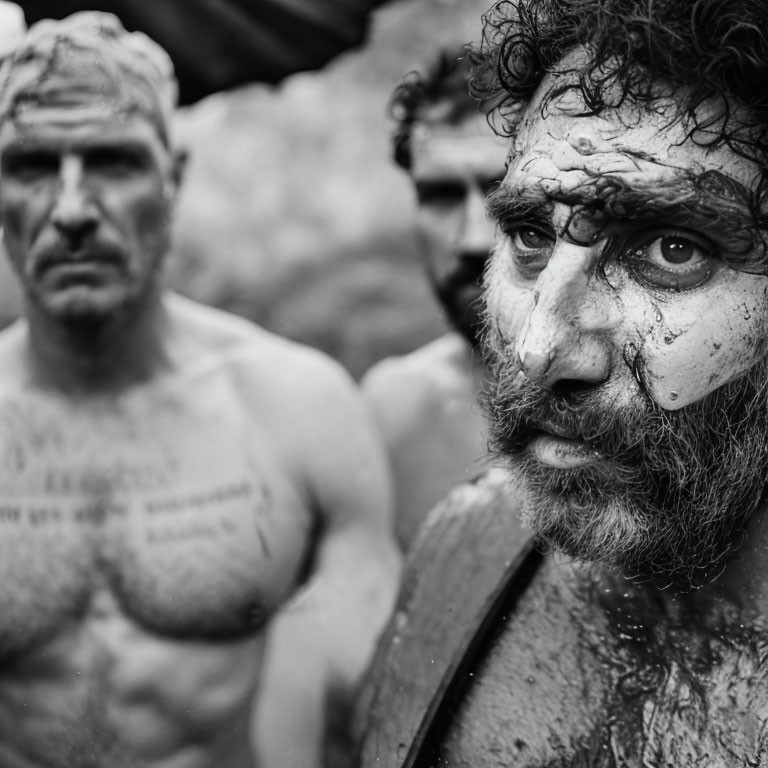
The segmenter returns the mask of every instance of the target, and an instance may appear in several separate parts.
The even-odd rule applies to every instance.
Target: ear
[[[175,148],[171,154],[170,183],[171,187],[168,192],[169,196],[175,201],[176,197],[184,179],[189,153],[186,148]]]
[[[183,147],[181,147],[174,150],[172,161],[172,174],[176,187],[179,188],[183,181],[186,169],[189,153],[187,149]]]

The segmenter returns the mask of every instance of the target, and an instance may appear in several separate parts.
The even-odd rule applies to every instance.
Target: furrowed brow
[[[545,198],[527,194],[523,194],[518,190],[507,187],[502,184],[489,194],[486,200],[486,209],[489,216],[492,220],[498,223],[508,220],[539,218],[546,218],[550,216],[552,211],[552,203]]]
[[[701,174],[685,173],[675,179],[650,184],[636,183],[631,187],[619,184],[616,179],[607,179],[599,199],[604,213],[612,219],[639,222],[659,222],[696,229],[723,247],[723,257],[737,268],[748,269],[754,256],[762,263],[765,258],[762,245],[763,239],[754,216],[750,191],[737,181],[717,171],[709,171]],[[593,196],[591,205],[595,205]]]
[[[619,219],[637,219],[649,214],[653,215],[673,211],[688,211],[693,215],[702,212],[709,216],[711,211],[724,210],[747,217],[751,215],[749,190],[738,182],[718,172],[707,172],[703,174],[681,174],[673,179],[655,180],[646,183],[634,178],[631,186],[618,176],[607,176],[594,179],[592,184],[575,192],[567,202],[585,205],[600,205],[609,215]]]
[[[768,271],[768,260],[763,235],[758,227],[748,188],[717,170],[698,173],[682,171],[673,178],[657,179],[646,182],[636,176],[628,180],[617,173],[591,177],[571,190],[548,191],[502,186],[489,196],[487,203],[488,214],[497,221],[539,218],[548,218],[554,202],[565,203],[574,211],[568,225],[583,214],[599,229],[609,225],[611,221],[644,224],[660,223],[694,229],[709,237],[721,250],[723,259],[735,269],[764,273]]]

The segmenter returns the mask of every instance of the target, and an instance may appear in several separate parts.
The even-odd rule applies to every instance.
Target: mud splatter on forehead
[[[571,214],[563,232],[576,242],[589,244],[602,236],[605,225],[620,221],[694,228],[722,247],[725,261],[731,268],[768,275],[768,254],[762,214],[755,208],[759,168],[726,148],[699,147],[686,133],[686,125],[674,118],[674,108],[666,96],[646,105],[626,104],[620,109],[591,115],[579,96],[569,91],[548,102],[552,79],[545,78],[537,101],[532,102],[515,131],[508,173],[501,187],[488,202],[491,216],[499,222],[549,217],[549,207],[556,202],[571,207]]]
[[[163,50],[142,33],[128,33],[114,15],[98,12],[81,12],[60,21],[45,20],[34,25],[0,69],[0,119],[21,122],[32,112],[66,110],[74,110],[86,120],[90,109],[113,111],[117,115],[139,114],[156,125],[162,138],[168,143],[172,116],[177,103],[177,86],[171,61]]]

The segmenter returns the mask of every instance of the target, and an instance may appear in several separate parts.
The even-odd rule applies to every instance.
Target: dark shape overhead
[[[173,59],[179,81],[181,104],[188,104],[210,94],[252,81],[275,83],[296,72],[319,68],[341,51],[356,46],[365,38],[369,13],[387,0],[103,0],[92,3],[82,0],[15,0],[24,10],[28,25],[43,18],[61,18],[80,10],[101,10],[116,13],[128,30],[142,30],[165,48]]]

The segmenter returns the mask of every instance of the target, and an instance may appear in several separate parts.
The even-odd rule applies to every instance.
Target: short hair
[[[513,136],[521,116],[546,74],[557,71],[567,75],[543,98],[542,115],[549,101],[568,91],[579,93],[585,105],[584,115],[596,115],[627,102],[649,105],[665,87],[675,97],[676,113],[671,120],[691,125],[686,138],[701,146],[728,146],[732,151],[754,162],[759,169],[759,182],[749,201],[756,228],[768,227],[768,3],[764,0],[500,0],[484,17],[483,41],[472,55],[474,70],[472,85],[475,95],[494,104],[493,125],[499,132]],[[575,66],[558,65],[569,52],[580,48],[584,55]],[[705,101],[718,105],[714,115],[703,115],[699,109]]]
[[[430,108],[447,105],[449,109],[440,111],[439,123],[455,124],[479,110],[479,102],[470,93],[469,84],[472,68],[468,47],[463,46],[449,49],[441,49],[431,65],[427,67],[424,74],[416,71],[411,71],[395,89],[390,101],[389,112],[395,123],[392,138],[392,152],[395,162],[406,170],[410,170],[412,162],[411,136],[414,123],[429,122]]]
[[[59,21],[46,19],[32,25],[0,67],[0,120],[14,119],[26,109],[38,107],[65,107],[68,103],[67,93],[70,86],[86,98],[112,103],[124,113],[138,112],[154,123],[166,144],[170,143],[170,127],[177,100],[178,88],[170,58],[161,47],[141,32],[128,33],[114,14],[84,10]]]

